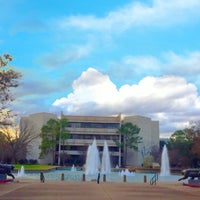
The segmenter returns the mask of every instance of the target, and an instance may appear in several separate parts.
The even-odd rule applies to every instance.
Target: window
[[[106,128],[115,129],[119,128],[119,123],[101,123],[85,122],[69,122],[68,125],[69,123],[69,127],[78,128]]]

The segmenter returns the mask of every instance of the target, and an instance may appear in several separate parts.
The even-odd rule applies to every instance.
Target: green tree
[[[183,129],[185,130],[178,130],[174,132],[171,136],[167,145],[169,150],[170,160],[171,165],[175,167],[189,167],[191,164],[192,155],[191,152],[192,143],[190,135],[188,129]]]
[[[200,121],[192,121],[189,123],[189,127],[182,130],[178,130],[176,131],[172,134],[168,143],[170,158],[170,162],[173,166],[184,167],[199,167],[200,165]]]
[[[68,129],[65,128],[68,126],[68,122],[66,118],[65,120],[64,118],[60,120],[60,143],[63,144],[59,146],[60,148],[61,151],[62,149],[62,155],[59,155],[59,157],[62,161],[62,165],[64,165],[64,161],[66,156],[65,153],[66,147],[65,142],[68,138],[69,140],[70,132]],[[58,164],[60,165],[60,160],[58,160]]]
[[[4,54],[2,58],[2,56],[0,56],[0,126],[2,126],[7,125],[11,123],[11,121],[10,119],[14,116],[9,108],[9,103],[14,100],[14,99],[11,93],[11,88],[15,88],[18,87],[18,80],[21,76],[21,74],[20,73],[15,71],[9,67],[8,66],[9,62],[12,61],[12,56],[8,54]]]
[[[138,135],[141,129],[136,125],[131,124],[133,123],[128,122],[123,124],[122,124],[120,128],[119,127],[117,131],[121,136],[121,141],[115,140],[115,142],[117,146],[122,148],[124,152],[123,157],[124,157],[123,164],[126,165],[127,161],[127,156],[128,148],[132,149],[136,151],[138,150],[138,143],[141,143],[142,141],[142,137]]]
[[[46,154],[51,153],[52,155],[52,159],[53,163],[52,164],[56,162],[55,158],[56,156],[56,148],[58,145],[58,150],[60,154],[59,148],[61,147],[61,142],[63,145],[63,153],[64,151],[64,144],[65,140],[69,138],[69,130],[66,129],[67,125],[68,127],[68,123],[67,119],[63,119],[65,118],[57,120],[55,119],[50,119],[47,123],[47,124],[42,127],[41,130],[41,135],[42,141],[40,146],[41,154],[40,152],[40,157],[44,157]],[[58,155],[58,160],[60,157],[60,155]],[[59,162],[58,164],[60,164]]]

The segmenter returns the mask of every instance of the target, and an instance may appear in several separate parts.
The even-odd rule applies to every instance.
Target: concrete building
[[[32,114],[26,117],[22,117],[20,121],[20,129],[23,130],[21,131],[26,130],[37,136],[39,136],[33,141],[32,142],[27,150],[28,151],[26,157],[26,159],[31,160],[37,160],[39,163],[44,164],[48,163],[47,164],[52,162],[51,157],[50,155],[46,155],[48,156],[44,158],[46,159],[40,159],[40,151],[39,147],[41,143],[41,139],[40,135],[41,131],[41,127],[46,124],[48,120],[52,118],[57,119],[57,116],[53,114],[49,113],[34,113],[36,114]]]
[[[80,116],[64,115],[62,114],[61,118],[67,118],[69,126],[67,128],[70,132],[70,138],[65,141],[64,145],[60,144],[60,148],[61,152],[65,154],[65,164],[69,165],[74,164],[82,166],[85,163],[88,146],[92,144],[95,137],[96,139],[98,149],[101,157],[103,149],[105,139],[108,145],[111,161],[113,167],[117,165],[121,166],[123,159],[123,150],[118,147],[114,141],[115,140],[121,141],[121,135],[117,133],[117,129],[121,126],[122,123],[130,122],[137,126],[141,129],[139,135],[143,138],[142,143],[138,144],[138,152],[129,149],[127,153],[127,165],[132,166],[142,166],[144,156],[148,154],[152,146],[159,146],[159,121],[153,121],[149,118],[142,116],[123,116],[120,114],[116,116]],[[57,120],[57,116],[55,114],[45,113],[35,113],[37,114],[32,114],[26,117],[21,118],[21,128],[25,126],[29,127],[32,134],[37,134],[38,136],[41,132],[41,127],[46,124],[48,120],[52,118]],[[27,159],[31,159],[38,160],[39,163],[43,163],[47,164],[52,162],[52,156],[49,155],[42,159],[39,158],[40,151],[39,146],[41,143],[41,138],[39,137],[35,140],[34,140],[30,149],[27,155]],[[59,151],[58,144],[56,150],[56,156],[58,160],[59,155]]]

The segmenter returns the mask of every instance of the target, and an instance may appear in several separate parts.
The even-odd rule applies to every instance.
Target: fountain
[[[85,171],[86,175],[93,175],[98,173],[99,171],[100,165],[100,161],[99,154],[96,143],[96,139],[94,139],[92,145],[89,145],[87,152],[86,165],[86,169]]]
[[[166,145],[164,145],[161,158],[161,169],[160,176],[169,176],[170,174],[170,167],[169,162],[168,151]]]
[[[101,172],[103,174],[107,174],[111,173],[111,170],[110,157],[108,148],[107,141],[104,141],[104,145],[102,157],[102,161]]]
[[[24,166],[21,166],[20,170],[18,172],[17,177],[25,177],[25,173]]]
[[[72,173],[73,172],[77,171],[77,170],[74,165],[74,163],[71,168]]]
[[[96,143],[96,142],[95,138],[92,144],[93,145],[89,145],[87,153],[86,163],[85,167],[85,171],[79,170],[74,170],[76,169],[74,165],[72,165],[71,170],[69,168],[65,169],[58,169],[45,172],[45,178],[48,180],[60,180],[61,174],[65,174],[65,180],[70,180],[79,181],[83,180],[83,174],[87,175],[86,177],[86,181],[96,180],[98,174],[100,169],[100,161],[99,154]],[[125,169],[121,171],[117,165],[115,168],[119,170],[110,171],[108,167],[105,166],[109,166],[108,161],[109,160],[107,156],[109,155],[108,148],[108,147],[105,140],[102,158],[102,166],[101,173],[110,172],[106,176],[106,181],[113,182],[122,182],[123,180],[122,176],[126,175],[127,177],[127,182],[143,182],[144,180],[144,176],[146,176],[147,180],[150,180],[154,174],[150,173],[142,173],[132,172],[127,169]],[[169,163],[166,146],[163,149],[162,164],[161,171],[159,179],[160,182],[173,182],[178,180],[182,177],[179,175],[170,175],[169,168]],[[30,172],[32,173],[27,172],[26,174],[26,178],[38,179],[40,173],[36,172]],[[22,165],[20,172],[17,172],[21,175],[24,174],[24,169]],[[168,165],[165,164],[168,163]]]
[[[73,165],[70,170],[69,168],[65,169],[58,169],[45,172],[45,178],[48,180],[60,180],[61,175],[64,174],[65,176],[65,180],[67,180],[72,181],[70,180],[78,181],[83,180],[83,175],[87,175],[85,180],[87,181],[96,180],[98,174],[100,169],[100,163],[99,154],[96,143],[95,139],[92,144],[93,145],[89,145],[87,155],[85,169],[85,171],[79,170],[74,170],[76,169],[74,165]],[[123,177],[125,174],[127,178],[126,182],[143,182],[144,180],[144,176],[146,176],[147,180],[150,180],[154,174],[150,173],[142,173],[132,172],[127,169],[125,169],[121,171],[118,166],[116,166],[117,170],[112,171],[106,175],[106,181],[113,182],[119,182],[123,181]],[[166,166],[162,164],[163,171],[165,171],[160,174],[159,181],[162,182],[171,182],[179,180],[182,177],[179,175],[173,175],[167,176],[171,173],[166,173]],[[107,166],[108,166],[107,163],[106,158],[109,154],[108,152],[108,148],[106,142],[104,142],[104,148],[102,158],[102,166],[101,173],[104,173],[110,171]],[[32,173],[27,172],[26,174],[26,178],[38,179],[40,173],[36,172],[30,172]],[[24,170],[23,167],[22,167],[19,173],[20,174],[22,175]],[[166,153],[166,149],[163,149],[163,153],[165,156],[162,157],[166,157]],[[166,163],[166,158],[165,158],[163,162],[164,163]]]
[[[60,181],[61,179],[61,175],[64,174],[65,181],[82,181],[83,179],[83,174],[85,174],[85,171],[79,170],[72,172],[71,171],[69,168],[63,169],[65,168],[58,169],[47,171],[45,171],[44,174],[46,180],[55,180]],[[128,182],[136,182],[140,183],[144,182],[144,176],[146,176],[148,181],[149,180],[150,180],[154,174],[155,173],[147,172],[149,173],[144,173],[132,172],[133,174],[131,175],[126,175],[127,181]],[[122,174],[117,171],[112,171],[111,173],[106,175],[106,181],[109,182],[123,182],[123,178]],[[183,176],[181,175],[172,175],[168,176],[160,176],[158,180],[160,181],[158,182],[176,182]],[[33,172],[26,172],[26,176],[25,178],[37,180],[39,180],[40,176],[40,172],[35,172],[37,171]],[[97,173],[93,175],[87,175],[85,180],[88,181],[94,180],[97,179],[98,173]],[[131,172],[127,173],[129,174]],[[101,178],[103,178],[102,175]]]
[[[124,170],[123,169],[120,173],[119,171],[119,175],[124,176],[124,175],[129,176],[135,176],[135,172],[132,172],[127,169]]]

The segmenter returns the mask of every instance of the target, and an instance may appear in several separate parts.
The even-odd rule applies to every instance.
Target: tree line
[[[143,167],[152,167],[152,163],[155,162],[161,163],[161,155],[164,144],[166,144],[168,148],[170,163],[171,167],[177,168],[200,167],[200,122],[192,122],[188,128],[182,130],[178,130],[174,132],[166,142],[160,142],[160,146],[154,146],[148,151],[143,147],[140,153],[142,154],[143,162]],[[68,123],[67,119],[59,119],[61,120],[50,119],[47,124],[42,127],[41,132],[42,142],[40,146],[41,152],[42,157],[46,156],[47,153],[51,152],[52,156],[53,163],[57,162],[55,159],[56,148],[58,143],[66,147],[64,150],[64,148],[60,151],[61,165],[65,165],[65,160],[68,155],[64,152],[68,148],[65,144],[65,140],[69,138],[70,132],[67,128],[68,127]],[[129,122],[123,124],[118,128],[116,133],[121,135],[121,140],[113,140],[120,149],[121,147],[123,153],[122,166],[126,166],[127,160],[127,153],[128,149],[133,149],[134,151],[138,151],[138,144],[142,143],[143,138],[139,134],[141,129],[136,125]],[[61,139],[59,142],[59,138]]]
[[[173,133],[169,139],[167,143],[167,145],[169,153],[170,161],[170,165],[173,167],[179,167],[183,168],[190,167],[200,167],[200,121],[193,121],[195,122],[190,122],[189,127],[182,130],[178,130]]]

